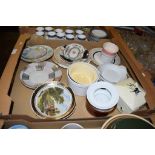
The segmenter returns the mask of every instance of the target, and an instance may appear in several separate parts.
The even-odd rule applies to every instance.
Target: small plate
[[[61,79],[62,73],[61,71],[56,64],[50,62],[46,62],[45,60],[45,62],[37,63],[32,63],[28,65],[26,69],[22,70],[20,74],[20,79],[25,86],[29,88],[34,89],[44,83],[48,81],[55,80],[55,81],[59,81]]]
[[[100,58],[100,53],[102,50],[102,48],[94,48],[90,50],[90,58],[93,63],[97,65],[102,65],[102,60]],[[119,65],[121,62],[120,58],[116,53],[116,57],[115,57],[113,62],[111,63],[114,64]]]
[[[53,53],[53,49],[51,47],[44,45],[34,45],[36,46],[29,47],[24,49],[22,54],[21,59],[27,62],[39,62],[44,61],[50,58],[51,56],[52,58]]]
[[[89,55],[87,59],[79,59],[75,61],[72,61],[70,62],[66,60],[62,57],[63,55],[64,49],[66,49],[62,46],[58,47],[54,50],[54,52],[55,63],[57,63],[60,67],[64,68],[68,68],[68,66],[75,62],[80,62],[78,61],[86,62],[90,62],[90,60]]]
[[[68,45],[67,45],[64,50],[63,52],[64,58],[65,56],[68,60],[69,59],[73,61],[77,61],[75,60],[81,59],[86,49],[81,45],[79,44],[73,43]]]
[[[31,105],[33,110],[36,114],[38,116],[45,119],[46,118],[50,118],[55,120],[63,118],[65,118],[71,115],[75,107],[75,103],[74,96],[70,88],[65,87],[60,84],[62,83],[55,82],[55,81],[53,82],[44,84],[39,87],[33,92],[31,100]]]

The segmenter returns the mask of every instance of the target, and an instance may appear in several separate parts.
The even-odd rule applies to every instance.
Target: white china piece
[[[119,99],[119,95],[116,88],[111,84],[107,82],[97,82],[89,86],[88,90],[87,91],[87,98],[89,102],[90,105],[95,108],[102,111],[103,109],[103,111],[108,110],[112,108],[117,104]]]
[[[54,32],[58,33],[62,33],[64,31],[62,29],[58,28],[54,30],[56,31]]]
[[[121,63],[120,57],[116,54],[114,58],[111,59],[111,57],[107,56],[106,55],[103,60],[103,57],[101,60],[101,56],[103,53],[102,52],[102,48],[94,48],[90,50],[90,58],[93,63],[99,66],[100,65],[108,63],[110,63],[118,65]]]
[[[56,64],[46,61],[45,62],[37,63],[32,63],[27,66],[26,69],[22,70],[20,74],[20,79],[23,84],[27,87],[33,89],[34,89],[44,83],[48,81],[58,81],[60,80],[62,76],[62,72],[58,67]]]
[[[44,27],[38,27],[37,26],[36,31],[44,31]]]
[[[66,29],[65,32],[67,34],[73,34],[74,32],[74,31],[70,29]]]
[[[78,63],[74,63],[68,67],[67,71],[67,75],[68,83],[70,87],[73,91],[75,95],[82,96],[86,96],[86,92],[89,86],[93,83],[99,80],[98,70],[92,65],[88,63],[82,62],[76,62]]]
[[[91,34],[92,36],[98,38],[96,39],[101,39],[107,37],[107,33],[103,30],[93,29],[95,30],[92,30]]]
[[[66,34],[66,39],[69,40],[74,40],[74,35],[72,34]]]
[[[54,53],[52,48],[48,46],[44,45],[33,45],[35,46],[28,47],[24,49],[21,57],[22,60],[28,62],[41,62],[46,60],[53,56],[53,52]]]
[[[77,35],[77,38],[80,40],[86,40],[86,36],[82,34],[78,34],[80,35]]]
[[[98,69],[100,72],[100,73],[104,79],[105,80],[112,83],[117,83],[126,79],[127,79],[127,71],[126,67],[122,65],[120,66],[113,64],[106,64],[99,66]]]
[[[69,59],[73,61],[76,60],[81,59],[86,49],[81,45],[79,44],[74,43],[67,45],[64,50],[63,52],[64,58],[65,56],[68,60]]]
[[[37,31],[35,34],[38,36],[44,36],[44,32],[42,31]]]
[[[60,129],[83,129],[83,128],[80,124],[74,123],[69,123],[65,125]]]
[[[75,62],[89,62],[90,60],[89,54],[86,50],[85,48],[78,44],[74,44],[75,45],[77,46],[73,46],[73,44],[72,44],[67,45],[69,46],[64,45],[66,46],[61,46],[57,47],[54,51],[54,59],[55,63],[59,65],[60,67],[64,68],[68,68],[68,66]],[[74,48],[72,47],[75,47],[75,54],[74,52]],[[66,47],[69,47],[67,51],[66,48]],[[85,55],[86,52],[86,57]],[[78,47],[78,51],[77,49]]]
[[[84,31],[80,30],[76,30],[76,34],[79,35],[84,34]]]

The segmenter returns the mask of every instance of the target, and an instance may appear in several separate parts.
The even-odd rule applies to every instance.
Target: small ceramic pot
[[[53,31],[51,31],[47,33],[48,37],[48,39],[54,39],[56,35],[57,34]]]
[[[38,27],[37,26],[36,31],[44,31],[44,27]]]
[[[79,35],[83,34],[85,32],[81,30],[76,30],[76,34]]]
[[[67,34],[66,37],[67,40],[74,40],[74,35],[70,34]]]
[[[35,34],[39,36],[44,36],[44,32],[42,31],[37,31]]]
[[[64,32],[61,32],[56,34],[57,36],[57,38],[62,39],[65,37],[65,33]]]
[[[80,40],[86,40],[86,36],[82,34],[78,34],[80,35],[77,35],[77,38]]]
[[[67,34],[73,34],[74,32],[74,31],[70,29],[66,29],[65,32]]]
[[[55,32],[58,33],[62,33],[64,31],[61,29],[55,29]]]
[[[45,31],[48,32],[52,31],[54,29],[51,27],[45,27]]]

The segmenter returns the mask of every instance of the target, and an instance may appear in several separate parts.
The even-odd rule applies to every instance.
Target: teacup
[[[100,57],[102,61],[102,64],[111,63],[113,62],[115,57],[116,57],[116,54],[119,50],[118,46],[115,44],[111,42],[107,42],[103,44],[103,46]]]

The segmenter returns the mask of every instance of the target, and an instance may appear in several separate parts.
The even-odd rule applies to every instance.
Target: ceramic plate
[[[63,53],[64,57],[66,57],[66,58],[71,60],[74,61],[78,60],[82,58],[84,53],[86,49],[81,45],[79,44],[73,43],[68,45],[67,45],[64,50]]]
[[[95,49],[91,49],[90,52],[90,58],[93,63],[97,65],[102,65],[102,60],[100,58],[100,53],[102,50],[102,48],[93,48]],[[117,54],[116,57],[115,57],[113,62],[111,63],[114,64],[119,65],[121,62],[120,58]]]
[[[45,61],[46,62],[36,63],[32,63],[28,65],[26,69],[22,70],[20,74],[20,79],[24,85],[30,88],[34,89],[40,85],[48,81],[54,80],[57,81],[61,79],[62,73],[60,69],[59,70],[58,66],[53,63]]]
[[[117,103],[119,99],[119,95],[115,87],[111,84],[107,82],[97,82],[95,83],[90,86],[89,87],[87,91],[87,98],[90,104],[94,107],[101,110],[105,110],[113,108]]]
[[[72,92],[71,89],[65,87],[60,84],[61,83],[55,82],[50,82],[52,83],[47,83],[42,85],[36,89],[33,93],[31,100],[31,103],[33,111],[37,114],[36,115],[42,118],[50,118],[55,120],[58,119],[65,118],[71,115],[75,107],[74,97]]]
[[[53,53],[53,49],[51,47],[44,45],[34,45],[36,46],[29,47],[24,49],[22,54],[21,59],[27,62],[39,62],[44,61],[50,58],[51,56],[52,58]]]
[[[62,57],[64,49],[66,49],[62,46],[59,46],[61,47],[57,47],[54,51],[54,53],[55,63],[56,63],[63,68],[68,68],[68,66],[75,62],[83,61],[84,62],[90,62],[90,60],[89,55],[87,59],[81,59],[73,61],[69,61],[65,59]]]

